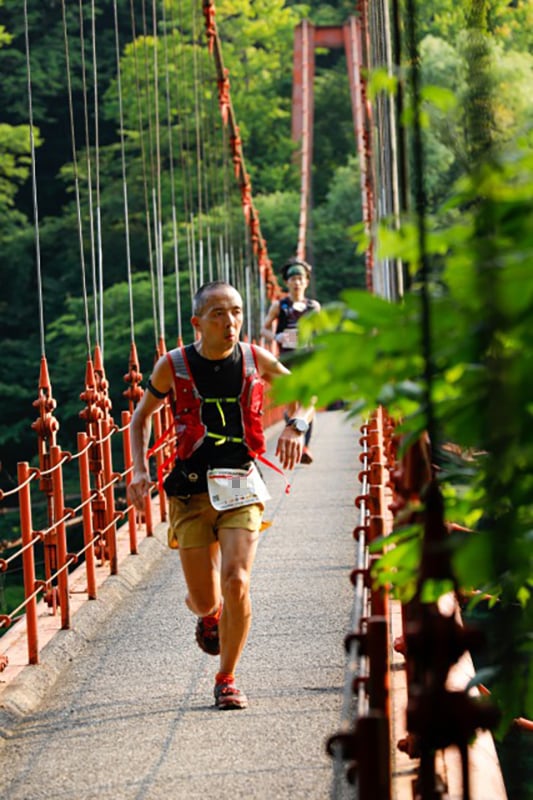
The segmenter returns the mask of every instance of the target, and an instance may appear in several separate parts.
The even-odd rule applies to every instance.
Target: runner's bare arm
[[[300,461],[304,441],[303,435],[290,426],[286,426],[282,431],[277,442],[276,453],[284,469],[293,469]],[[259,369],[264,380],[270,383],[276,376],[290,374],[289,370],[270,352],[262,348],[256,348],[256,352]],[[303,418],[309,425],[314,415],[314,403],[307,406],[298,403],[290,407],[291,417]]]
[[[128,497],[138,510],[143,511],[145,498],[150,489],[151,483],[146,455],[150,438],[152,415],[166,402],[164,397],[157,397],[147,389],[143,395],[133,414],[130,426],[133,469],[132,480],[128,488]],[[170,365],[165,355],[156,364],[151,376],[150,381],[155,390],[165,396],[172,389],[173,379]]]
[[[261,331],[261,335],[268,341],[274,341],[276,337],[274,329],[274,324],[279,316],[280,306],[279,301],[274,301],[271,306],[264,321]]]
[[[270,384],[275,377],[279,375],[286,375],[291,373],[279,360],[274,354],[262,347],[255,347],[255,350],[259,371],[263,379]]]

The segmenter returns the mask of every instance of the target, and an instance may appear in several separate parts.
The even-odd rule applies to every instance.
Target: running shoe
[[[300,461],[303,464],[311,464],[313,461],[313,457],[308,447],[304,446],[302,454]]]
[[[220,683],[215,685],[214,693],[215,699],[215,705],[222,710],[245,709],[248,705],[247,697],[238,689],[233,682]]]
[[[195,635],[196,635],[196,640],[200,648],[205,652],[216,657],[220,652],[219,630],[218,625],[220,615],[220,611],[216,613],[198,618]]]

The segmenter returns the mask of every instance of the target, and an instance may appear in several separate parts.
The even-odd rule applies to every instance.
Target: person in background
[[[306,297],[306,291],[309,285],[312,268],[307,262],[292,257],[282,268],[281,273],[284,281],[288,288],[288,294],[273,302],[264,321],[261,333],[266,341],[276,341],[279,347],[280,357],[282,361],[298,347],[298,321],[303,315],[312,311],[320,310],[320,305],[318,301]],[[311,418],[308,429],[305,434],[304,446],[301,458],[301,464],[312,464],[313,457],[309,447],[311,438],[313,422]],[[294,417],[294,408],[289,407],[286,412],[286,420]]]
[[[202,286],[194,296],[191,322],[197,335],[194,343],[170,351],[158,360],[131,422],[133,472],[128,491],[129,499],[140,512],[144,510],[146,496],[153,484],[149,471],[147,453],[153,414],[161,407],[168,395],[173,395],[177,438],[175,465],[163,484],[169,499],[169,546],[178,549],[187,587],[186,606],[197,616],[196,639],[201,649],[213,656],[221,655],[214,689],[215,705],[222,710],[247,708],[247,697],[235,684],[235,671],[247,639],[251,623],[250,581],[267,491],[254,462],[270,463],[261,456],[266,450],[262,421],[264,383],[290,372],[269,350],[239,341],[243,320],[243,303],[238,291],[225,281],[213,281]],[[304,435],[312,411],[299,409],[299,415],[288,421],[277,442],[276,453],[283,469],[292,469],[300,460]]]

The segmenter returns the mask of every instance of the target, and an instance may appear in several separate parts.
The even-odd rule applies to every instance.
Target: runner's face
[[[292,276],[286,281],[290,293],[293,298],[299,298],[303,297],[306,289],[309,283],[309,281],[306,276],[298,274]]]
[[[205,346],[224,351],[232,348],[238,340],[243,322],[243,315],[242,300],[238,292],[230,287],[220,287],[209,292],[200,314],[192,318],[193,325],[200,333]]]

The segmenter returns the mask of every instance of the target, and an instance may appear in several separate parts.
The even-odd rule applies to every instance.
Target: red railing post
[[[37,612],[37,600],[35,596],[28,600],[35,591],[36,586],[35,565],[35,559],[33,546],[28,546],[33,542],[34,536],[32,524],[31,493],[29,482],[30,470],[27,462],[18,462],[18,482],[21,487],[19,494],[19,505],[22,543],[24,548],[22,556],[24,590],[26,601],[26,617],[28,660],[29,664],[39,664]]]
[[[146,497],[145,504],[144,519],[146,531],[146,536],[149,537],[153,535],[153,523],[152,504],[152,500],[149,494]]]
[[[104,532],[106,525],[106,503],[102,488],[103,481],[102,476],[103,471],[102,462],[102,447],[101,442],[102,434],[101,421],[106,413],[99,398],[99,392],[97,388],[95,370],[90,356],[86,363],[85,390],[80,394],[80,398],[87,406],[79,412],[79,417],[85,421],[87,433],[92,442],[89,453],[89,470],[93,474],[96,494],[91,503],[93,518],[93,528],[100,536],[95,544],[95,556],[100,559],[102,566],[108,557],[108,550]]]
[[[139,367],[139,361],[136,346],[133,341],[130,346],[129,367],[128,373],[124,375],[124,381],[129,384],[128,388],[122,393],[128,400],[130,414],[132,414],[136,405],[143,396],[144,391],[140,385],[143,377]]]
[[[163,431],[163,427],[160,410],[153,415],[154,440],[157,441],[162,435]],[[161,487],[158,486],[158,491],[160,507],[160,518],[162,522],[166,519],[166,499],[165,494]],[[162,448],[159,448],[155,454],[156,458],[157,470],[158,475],[164,461],[164,452]],[[153,530],[147,531],[147,535],[151,535]]]
[[[351,762],[346,769],[347,781],[358,785],[358,797],[362,800],[390,800],[392,793],[392,778],[390,745],[391,735],[390,668],[388,622],[388,588],[373,585],[372,569],[379,556],[368,553],[368,543],[387,532],[386,496],[388,483],[386,479],[384,411],[380,406],[360,429],[361,435],[359,442],[362,449],[359,459],[364,467],[359,474],[362,492],[355,500],[356,507],[360,509],[360,522],[352,533],[357,542],[356,565],[350,576],[355,588],[354,605],[355,630],[346,637],[345,645],[350,657],[350,666],[354,707],[343,721],[344,728],[328,740],[328,752],[335,757]]]
[[[90,499],[91,495],[90,475],[88,449],[89,445],[89,438],[85,432],[79,432],[77,438],[79,457],[79,468],[81,499],[83,506],[82,512],[83,520],[83,529],[85,552],[85,557],[87,580],[87,590],[89,599],[96,599],[97,594],[96,583],[96,577],[94,539],[93,519]]]
[[[132,462],[131,443],[130,430],[129,426],[131,419],[131,415],[129,411],[122,411],[121,418],[123,433],[123,445],[126,494],[126,502],[128,506],[127,517],[128,515],[128,524],[130,544],[130,554],[137,554],[137,539],[136,516],[135,507],[127,500],[127,491],[132,479],[131,470]]]
[[[39,382],[39,394],[37,400],[33,401],[33,406],[39,410],[39,418],[32,423],[31,428],[36,431],[38,440],[39,463],[40,475],[39,487],[46,497],[48,524],[52,525],[54,517],[54,511],[52,477],[50,473],[50,447],[56,444],[56,435],[59,428],[59,422],[52,416],[57,404],[53,396],[46,358],[43,354],[41,358]],[[50,581],[51,575],[55,572],[57,559],[56,552],[55,535],[50,533],[44,538],[43,547],[44,572],[48,587],[42,596],[55,615],[57,608],[57,592],[52,586]]]
[[[113,423],[109,416],[102,420],[101,426],[103,442],[103,471],[105,488],[104,492],[106,500],[106,541],[108,545],[110,568],[110,574],[117,575],[118,569],[116,534],[116,521],[114,491],[114,486],[113,482],[114,476],[112,464],[111,438]]]
[[[57,576],[59,602],[61,614],[62,629],[70,629],[70,609],[68,583],[68,568],[64,568],[67,562],[66,527],[64,519],[65,514],[63,485],[62,454],[61,448],[57,445],[50,447],[54,507],[56,548],[58,577]]]

